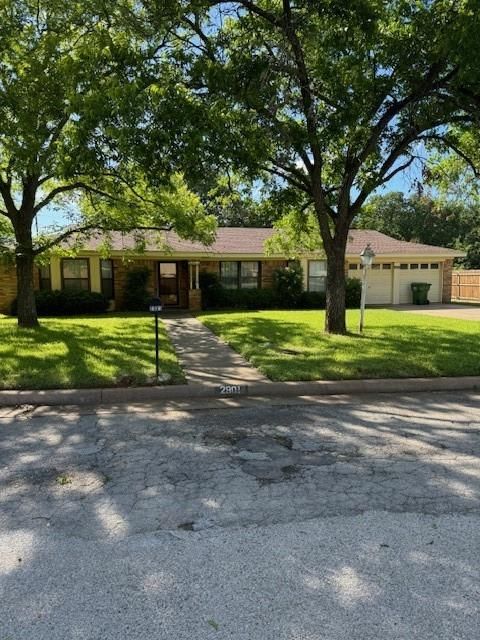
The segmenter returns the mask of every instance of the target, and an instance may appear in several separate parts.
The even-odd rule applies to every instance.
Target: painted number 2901
[[[241,394],[242,392],[242,386],[240,385],[220,385],[219,390],[220,395],[230,395]]]

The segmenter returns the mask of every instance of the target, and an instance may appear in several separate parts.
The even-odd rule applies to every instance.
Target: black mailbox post
[[[155,317],[155,351],[156,373],[156,382],[158,382],[159,376],[159,345],[158,322],[158,318],[159,314],[162,310],[162,306],[160,298],[156,297],[151,299],[149,305],[149,310]]]

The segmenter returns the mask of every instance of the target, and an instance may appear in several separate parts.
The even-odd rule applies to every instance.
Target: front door
[[[159,296],[163,305],[167,306],[178,305],[179,301],[178,294],[178,266],[176,262],[159,262]]]

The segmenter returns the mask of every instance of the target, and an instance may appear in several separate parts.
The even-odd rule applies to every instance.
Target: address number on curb
[[[246,394],[248,389],[247,385],[219,385],[218,390],[220,395],[233,395]]]

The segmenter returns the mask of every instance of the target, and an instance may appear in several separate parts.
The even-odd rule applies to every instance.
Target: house
[[[286,256],[265,254],[264,242],[274,234],[274,229],[254,228],[218,228],[215,242],[210,246],[181,239],[174,232],[165,232],[161,243],[152,236],[141,254],[135,252],[136,243],[134,234],[112,233],[109,258],[102,257],[103,241],[101,236],[90,238],[75,258],[53,257],[49,265],[40,267],[35,274],[37,288],[51,290],[74,288],[103,292],[117,309],[122,309],[127,270],[137,266],[145,266],[150,270],[149,289],[152,295],[160,295],[163,305],[194,310],[201,308],[201,292],[199,288],[199,277],[202,272],[216,272],[225,288],[262,288],[271,287],[274,270],[289,263]],[[360,253],[369,242],[376,255],[368,279],[367,304],[379,305],[411,303],[411,282],[429,282],[431,286],[429,296],[430,302],[449,302],[451,295],[452,263],[454,258],[464,256],[464,252],[422,244],[397,240],[379,232],[367,230],[351,230],[347,247],[345,270],[348,277],[361,278]],[[319,251],[300,258],[303,269],[305,290],[320,291],[325,290],[326,274],[326,263],[323,252]],[[7,313],[16,294],[16,282],[13,268],[0,267],[0,312]]]

